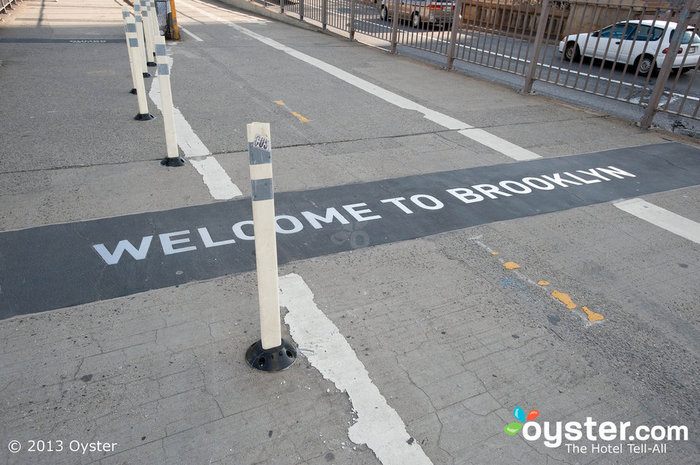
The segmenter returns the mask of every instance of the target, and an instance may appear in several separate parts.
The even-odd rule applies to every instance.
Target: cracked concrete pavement
[[[603,203],[290,262],[280,268],[280,276],[297,273],[314,293],[314,301],[349,344],[379,392],[402,419],[410,438],[436,464],[531,463],[535,464],[698,463],[698,444],[698,245]],[[271,374],[251,369],[244,360],[245,351],[259,336],[256,273],[238,273],[0,321],[0,463],[5,464],[363,464],[380,464],[371,447],[351,442],[347,432],[357,419],[352,400],[309,362],[307,346],[289,370]],[[501,87],[328,35],[257,18],[211,1],[178,0],[180,24],[198,37],[168,44],[173,61],[173,96],[177,106],[232,180],[249,196],[245,124],[255,120],[272,122],[275,183],[277,192],[300,191],[458,169],[514,163],[507,156],[338,81],[239,32],[211,15],[264,35],[548,158],[671,141],[697,146],[698,142],[661,131],[641,131],[627,122],[536,96],[523,96]],[[5,82],[0,109],[5,128],[0,166],[1,232],[214,203],[193,166],[167,170],[157,163],[165,153],[160,116],[148,124],[131,120],[136,112],[124,43],[70,44],[64,38],[122,38],[121,1],[24,0],[0,26],[0,78]],[[690,433],[687,441],[661,441],[669,447],[664,453],[632,452],[625,441],[563,441],[589,447],[587,454],[504,433],[516,406],[540,412],[539,422],[629,422],[633,425],[685,425]],[[693,186],[644,196],[646,200],[699,222],[700,188]],[[556,289],[569,295],[579,308],[571,310],[550,295]],[[594,445],[622,445],[622,453],[590,452]],[[583,305],[605,317],[592,325],[581,310]],[[111,450],[81,450],[98,442],[116,444]],[[9,442],[17,440],[23,450],[11,454]],[[513,261],[521,268],[509,271],[502,264]],[[289,109],[310,119],[301,122]]]

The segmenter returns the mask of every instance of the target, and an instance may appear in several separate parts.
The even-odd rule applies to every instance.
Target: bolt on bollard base
[[[184,158],[180,157],[166,157],[159,163],[163,166],[172,167],[177,167],[184,166],[185,162]]]
[[[140,121],[145,121],[155,119],[155,116],[150,113],[138,113],[134,118],[135,120]]]
[[[297,348],[291,343],[281,338],[282,345],[268,349],[262,349],[262,341],[258,341],[249,347],[246,353],[246,360],[251,367],[262,371],[271,372],[280,371],[284,370],[290,366],[296,361],[297,353]]]

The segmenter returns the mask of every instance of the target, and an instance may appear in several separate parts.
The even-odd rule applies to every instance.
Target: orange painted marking
[[[504,267],[509,270],[519,269],[520,267],[517,263],[513,262],[505,262],[507,263],[503,263],[503,267]]]
[[[571,298],[568,294],[560,292],[555,290],[550,294],[554,297],[560,301],[565,304],[568,309],[573,309],[577,308],[577,305],[573,302]]]
[[[292,114],[293,115],[298,118],[301,122],[309,122],[310,120],[300,114],[296,112],[291,112]]]
[[[536,283],[540,286],[546,286],[550,285],[549,281],[541,280]]]
[[[587,317],[590,322],[594,322],[599,321],[604,319],[604,316],[595,312],[592,311],[585,306],[584,306],[580,308],[586,313]]]

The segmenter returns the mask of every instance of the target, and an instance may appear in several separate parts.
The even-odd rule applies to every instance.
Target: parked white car
[[[562,60],[577,61],[581,56],[630,65],[633,73],[636,69],[642,77],[656,72],[663,64],[669,52],[668,48],[678,25],[674,22],[643,20],[631,20],[617,23],[594,32],[569,35],[560,42],[558,50],[563,54]],[[683,71],[694,69],[700,58],[700,38],[694,28],[688,28],[684,33],[679,49],[674,54],[672,69]]]

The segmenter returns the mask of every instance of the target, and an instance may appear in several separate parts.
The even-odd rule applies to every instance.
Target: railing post
[[[546,27],[548,21],[549,11],[549,0],[543,0],[539,23],[538,23],[535,40],[533,48],[533,52],[530,58],[530,63],[526,77],[523,92],[528,94],[532,92],[535,72],[537,68],[538,61]]]
[[[350,7],[351,8],[350,15],[350,19],[349,38],[350,40],[354,40],[355,33],[356,11],[356,0],[351,0]]]
[[[450,33],[449,40],[447,55],[447,60],[446,69],[449,70],[453,69],[455,57],[456,45],[456,40],[458,31],[459,23],[460,12],[462,7],[462,0],[457,0],[453,14],[451,29]]]
[[[321,19],[322,25],[322,29],[325,30],[327,29],[327,21],[328,5],[328,1],[326,0],[322,0],[322,15]]]
[[[684,32],[690,23],[690,11],[691,5],[695,2],[679,0],[683,3],[683,9],[679,15],[679,21],[674,35],[668,48],[668,52],[655,82],[653,91],[650,97],[647,107],[640,123],[640,127],[644,129],[649,129],[652,123],[667,82],[670,75],[673,63],[676,57],[676,51],[679,49]],[[699,15],[696,11],[694,18]],[[657,57],[661,53],[657,51]]]
[[[304,15],[304,0],[299,0],[299,17],[300,21],[303,21]]]
[[[399,20],[398,22],[399,12],[399,2],[404,0],[395,0],[393,4],[392,13],[392,21],[391,44],[391,53],[395,55],[397,51],[398,33],[398,26]]]

